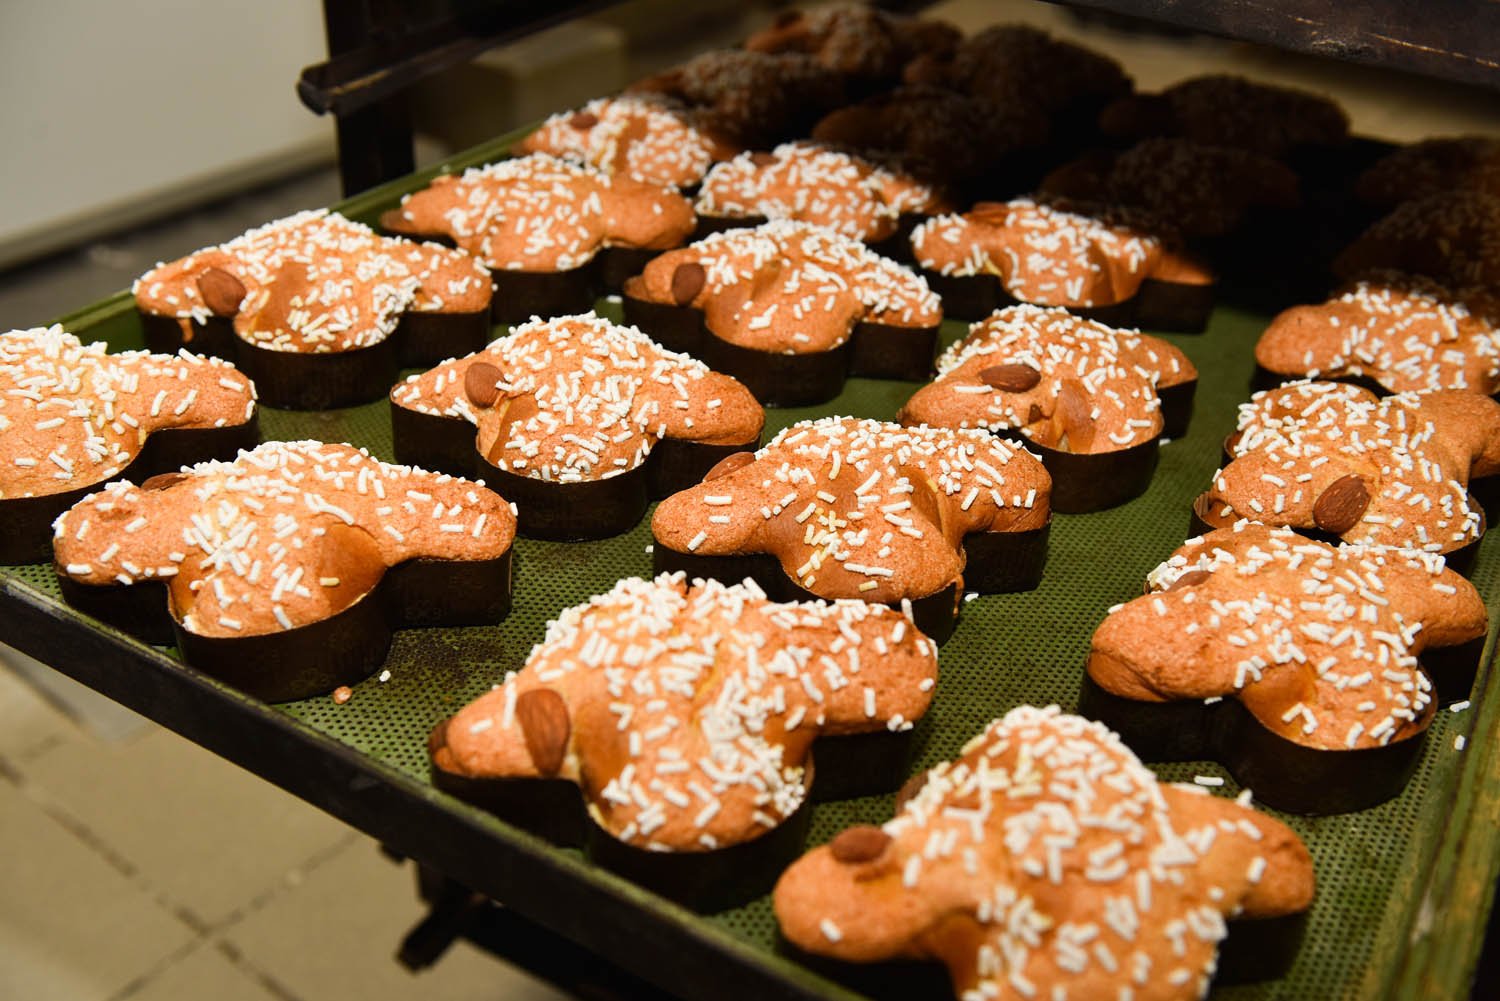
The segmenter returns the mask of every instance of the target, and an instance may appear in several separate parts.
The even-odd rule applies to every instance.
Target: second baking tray
[[[432,725],[519,667],[550,617],[625,577],[651,573],[649,516],[633,530],[611,539],[581,543],[517,542],[515,610],[500,626],[400,631],[386,666],[390,680],[368,679],[343,706],[325,697],[269,708],[179,665],[172,651],[142,645],[63,606],[49,566],[0,568],[0,639],[11,643],[579,942],[651,981],[684,996],[849,998],[881,994],[881,975],[829,965],[811,969],[790,956],[778,940],[768,896],[717,914],[696,915],[435,789],[429,780],[424,740]],[[1276,980],[1214,987],[1217,999],[1463,995],[1482,934],[1499,841],[1493,821],[1500,795],[1493,744],[1493,629],[1468,711],[1438,713],[1412,783],[1402,795],[1369,811],[1323,818],[1284,817],[1311,848],[1320,884],[1302,946],[1287,975]],[[1139,593],[1144,575],[1185,538],[1190,500],[1208,483],[1254,372],[1251,348],[1265,317],[1220,307],[1203,335],[1166,335],[1188,353],[1202,372],[1190,434],[1163,447],[1157,473],[1146,494],[1112,511],[1056,516],[1043,584],[1031,593],[979,597],[964,604],[954,637],[940,650],[941,678],[931,713],[917,728],[913,772],[954,756],[988,721],[1023,702],[1076,707],[1089,637],[1109,606]],[[263,410],[264,437],[352,442],[389,461],[392,457],[388,404],[312,413]],[[767,437],[796,420],[833,413],[892,419],[917,384],[854,379],[826,406],[768,411]],[[64,317],[66,327],[86,340],[106,339],[115,351],[140,346],[141,330],[127,294]],[[816,804],[807,846],[826,841],[845,826],[889,819],[891,795]],[[370,223],[428,177],[418,174],[335,207]],[[1472,577],[1495,616],[1500,542],[1485,541]],[[1221,796],[1240,791],[1215,763],[1189,762],[1152,766],[1165,779],[1191,781],[1196,774],[1226,777]],[[509,136],[451,163],[456,168],[503,155]],[[944,346],[963,334],[963,324],[943,327]],[[598,310],[618,320],[619,305],[601,300]]]

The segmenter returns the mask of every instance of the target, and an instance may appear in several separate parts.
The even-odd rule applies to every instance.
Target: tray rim
[[[0,642],[5,642],[337,817],[410,857],[428,864],[664,989],[689,998],[707,981],[723,999],[761,999],[774,990],[782,997],[860,1001],[867,996],[737,936],[728,929],[386,765],[286,713],[250,698],[47,596],[0,567]],[[1443,836],[1408,854],[1416,864],[1402,869],[1376,936],[1370,963],[1354,997],[1467,998],[1484,939],[1500,865],[1500,745],[1500,717],[1500,701],[1494,695],[1498,630],[1490,630],[1471,700],[1464,759],[1458,767]],[[328,207],[364,222],[436,176],[510,156],[512,143],[533,131],[535,122]],[[127,289],[58,317],[65,329],[76,330],[118,319],[134,310],[134,295]],[[120,684],[121,668],[143,672],[148,682],[136,690]],[[552,892],[560,880],[571,884],[572,896]],[[481,849],[504,849],[499,859],[481,857]],[[723,977],[725,961],[732,963],[738,976]]]

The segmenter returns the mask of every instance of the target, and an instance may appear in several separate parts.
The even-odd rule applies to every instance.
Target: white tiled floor
[[[422,916],[410,868],[385,858],[372,840],[245,771],[147,722],[122,739],[103,740],[39,694],[9,668],[0,666],[0,860],[0,998],[29,1001],[275,1001],[357,998],[363,1001],[406,999],[560,1001],[566,996],[461,942],[432,969],[413,975],[393,959],[403,934]]]

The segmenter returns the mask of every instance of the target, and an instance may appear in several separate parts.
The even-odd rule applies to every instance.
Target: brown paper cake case
[[[1473,586],[1431,553],[1369,546],[1331,547],[1291,532],[1246,522],[1190,541],[1149,575],[1147,594],[1114,608],[1094,635],[1079,711],[1104,720],[1147,760],[1217,759],[1262,802],[1291,812],[1325,814],[1366,808],[1400,793],[1418,760],[1423,736],[1438,705],[1436,685],[1417,660],[1434,652],[1448,674],[1443,684],[1458,683],[1488,628],[1484,605]]]
[[[110,355],[102,341],[86,345],[58,326],[0,333],[0,519],[0,564],[24,564],[50,561],[54,519],[110,478],[140,480],[190,462],[234,456],[236,449],[253,446],[259,439],[255,386],[228,362],[187,353],[165,355],[136,351]]]
[[[793,424],[759,451],[726,459],[699,484],[662,500],[652,519],[654,567],[733,582],[748,576],[775,597],[854,598],[911,608],[917,627],[941,643],[953,632],[961,590],[990,593],[1033,589],[1041,577],[1050,525],[1050,478],[1040,461],[1023,449],[982,431],[903,426],[871,420],[833,417]]]
[[[676,189],[602,171],[542,152],[435,178],[428,187],[404,196],[399,207],[382,214],[381,227],[406,236],[447,240],[473,255],[488,269],[494,280],[493,320],[497,323],[520,323],[534,316],[548,317],[587,311],[608,282],[612,288],[639,269],[649,255],[684,244],[696,226],[691,204]]]
[[[909,270],[874,253],[856,241],[810,224],[781,220],[750,229],[728,230],[659,256],[624,286],[624,315],[665,346],[698,356],[715,369],[741,380],[765,406],[794,406],[825,402],[841,392],[846,375],[919,381],[929,373],[943,306],[924,281]]]
[[[981,202],[962,215],[938,216],[915,228],[911,237],[913,256],[951,317],[978,321],[1001,307],[1019,303],[1060,307],[1107,324],[1193,332],[1203,330],[1213,303],[1213,275],[1199,262],[1173,249],[1174,238],[1162,236],[1163,228],[1136,213],[1117,208],[1019,198],[1005,203]]]
[[[1271,975],[1294,954],[1300,918],[1313,900],[1315,879],[1309,851],[1286,825],[1235,800],[1213,796],[1198,786],[1161,784],[1105,726],[1057,710],[1019,706],[992,723],[964,747],[957,758],[916,777],[898,800],[896,816],[882,825],[850,827],[802,857],[782,875],[772,899],[784,939],[800,951],[827,958],[817,968],[847,981],[835,964],[878,963],[859,984],[890,975],[930,993],[880,992],[881,996],[928,996],[937,985],[913,966],[883,962],[894,959],[925,959],[946,965],[952,994],[959,998],[1092,998],[1143,997],[1180,1001],[1202,997],[1214,977],[1221,939],[1247,935],[1260,948],[1261,975]]]
[[[398,461],[485,480],[517,505],[522,535],[553,539],[601,538],[628,530],[642,518],[650,501],[694,484],[725,456],[758,446],[765,413],[743,385],[690,357],[661,348],[643,333],[591,314],[528,322],[479,352],[410,377],[390,390],[395,450]]]
[[[809,751],[823,747],[825,734],[898,733],[926,711],[936,680],[936,647],[896,611],[858,602],[771,603],[753,583],[687,582],[678,574],[622,580],[612,591],[560,613],[521,670],[436,727],[428,744],[438,786],[482,803],[521,824],[586,847],[591,859],[696,907],[714,909],[763,893],[805,838],[809,792],[814,785]],[[544,797],[557,796],[559,780],[577,784],[586,806],[563,819],[527,811],[525,785],[536,785]],[[905,772],[886,775],[892,789]]]
[[[298,700],[358,681],[385,660],[394,627],[493,623],[509,612],[514,515],[507,501],[481,485],[443,474],[378,462],[354,446],[307,441],[266,443],[230,462],[210,461],[136,485],[115,480],[59,517],[54,550],[65,599],[105,618],[123,602],[138,616],[124,627],[156,637],[164,617],[187,664],[268,701]],[[156,601],[136,596],[144,588]]]
[[[900,423],[983,429],[1015,439],[1038,452],[1052,477],[1052,510],[1071,514],[1120,505],[1146,490],[1156,465],[1158,441],[1186,433],[1198,371],[1184,353],[1167,342],[1132,330],[1119,330],[1074,315],[1065,309],[1018,306],[997,311],[939,357],[936,380],[917,392],[898,414]]]
[[[182,347],[229,359],[255,381],[263,404],[294,409],[327,409],[371,402],[381,396],[402,366],[425,365],[480,346],[489,338],[490,284],[488,272],[470,255],[435,245],[382,237],[368,228],[329,211],[303,212],[249,231],[223,245],[204,249],[145,273],[133,288],[148,348],[170,352]]]

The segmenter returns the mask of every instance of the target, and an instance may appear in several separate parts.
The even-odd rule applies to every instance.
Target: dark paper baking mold
[[[1088,307],[1066,305],[1068,312],[1115,327],[1153,329],[1197,334],[1205,329],[1215,300],[1215,285],[1182,283],[1145,279],[1133,297],[1112,304]],[[1023,303],[1006,290],[999,276],[992,274],[965,276],[946,275],[929,269],[920,269],[930,287],[941,297],[945,315],[951,318],[975,322],[985,319],[997,310]]]
[[[656,303],[627,296],[622,297],[625,320],[641,329],[664,347],[696,357],[715,370],[731,376],[745,385],[762,405],[776,407],[807,406],[826,402],[841,392],[847,376],[924,381],[930,374],[937,345],[938,326],[906,328],[868,322],[857,323],[846,342],[828,351],[797,354],[763,351],[739,346],[722,339],[707,328],[702,311],[693,307]]]
[[[1286,812],[1308,815],[1325,815],[1366,809],[1393,798],[1403,790],[1419,762],[1427,725],[1439,708],[1435,699],[1425,708],[1422,731],[1387,745],[1352,749],[1327,749],[1304,746],[1271,731],[1233,696],[1210,702],[1196,699],[1157,703],[1129,699],[1107,692],[1085,672],[1079,699],[1078,713],[1106,724],[1145,762],[1209,760],[1219,761],[1242,787],[1251,789],[1257,801]]]
[[[1079,453],[1055,449],[1032,441],[1016,429],[996,430],[995,435],[1015,441],[1038,454],[1052,479],[1050,507],[1056,513],[1084,513],[1115,507],[1138,496],[1148,488],[1159,460],[1159,444],[1164,439],[1181,437],[1186,433],[1197,383],[1194,379],[1159,391],[1164,427],[1158,436],[1132,446],[1105,452]]]
[[[704,851],[655,852],[620,841],[587,817],[581,790],[571,781],[552,778],[469,778],[444,771],[435,764],[430,768],[434,784],[442,790],[494,813],[503,820],[562,845],[584,850],[590,861],[696,911],[711,912],[739,906],[770,891],[783,870],[800,855],[807,840],[817,780],[811,753],[805,762],[808,793],[796,811],[776,827],[744,842]],[[449,719],[439,723],[428,740],[429,754],[439,744]],[[822,739],[814,744],[816,754],[822,747]]]
[[[139,483],[154,475],[176,471],[184,466],[210,460],[234,460],[240,450],[254,448],[261,440],[257,412],[248,422],[220,427],[163,429],[152,433],[134,459],[111,479],[124,479]],[[28,497],[0,498],[0,514],[4,527],[0,534],[0,564],[13,565],[51,562],[52,556],[53,522],[64,512],[105,485],[109,480],[100,481],[59,493]]]
[[[360,682],[386,660],[395,628],[486,624],[501,621],[511,610],[512,550],[498,557],[474,561],[411,559],[387,570],[373,589],[333,616],[288,630],[237,637],[207,637],[185,630],[170,613],[166,586],[158,580],[132,585],[84,585],[58,572],[64,599],[147,642],[174,642],[188,666],[268,702],[285,702],[308,698]]]
[[[489,311],[470,313],[404,313],[392,335],[373,345],[340,352],[300,352],[272,351],[241,339],[235,334],[231,318],[214,316],[203,322],[191,321],[192,336],[184,340],[182,322],[174,318],[140,313],[147,348],[151,351],[173,353],[182,348],[229,360],[254,381],[260,404],[276,408],[299,410],[326,410],[372,402],[387,393],[402,367],[422,367],[479,350],[489,341],[491,329]]]
[[[801,950],[778,934],[776,953],[831,980],[851,988],[861,996],[882,1001],[908,1001],[915,998],[946,998],[954,993],[947,969],[939,960],[890,960],[867,963],[845,962]],[[1268,918],[1226,917],[1227,937],[1219,943],[1214,985],[1228,985],[1249,983],[1280,978],[1287,973],[1300,947],[1307,922],[1308,911]],[[1039,990],[1039,999],[1048,996]]]
[[[1000,593],[1031,590],[1040,580],[1045,561],[1051,522],[1041,528],[1017,532],[978,532],[965,535],[966,570],[963,585],[966,590],[981,593]],[[656,540],[653,546],[653,573],[684,571],[689,580],[701,578],[736,584],[749,577],[774,601],[830,600],[804,588],[788,576],[775,556],[766,553],[722,556],[680,552]],[[911,599],[914,625],[938,645],[950,638],[958,618],[959,586],[954,582],[936,593]],[[899,610],[902,604],[896,601],[889,606]]]
[[[396,462],[482,481],[516,507],[519,536],[562,541],[604,538],[626,532],[640,521],[651,501],[697,484],[707,472],[728,455],[758,449],[759,437],[740,444],[714,445],[668,438],[660,439],[640,466],[604,479],[563,483],[528,477],[495,467],[477,451],[475,426],[464,419],[424,413],[394,404],[390,407]]]

